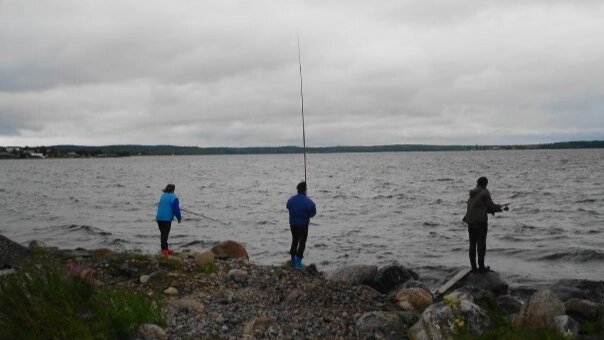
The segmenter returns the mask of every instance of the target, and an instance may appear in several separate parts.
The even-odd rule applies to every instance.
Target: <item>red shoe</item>
[[[169,256],[171,254],[169,249],[164,249],[160,251],[161,254],[165,256]]]
[[[173,250],[169,249],[167,249],[168,256],[169,255],[171,255],[175,252]]]

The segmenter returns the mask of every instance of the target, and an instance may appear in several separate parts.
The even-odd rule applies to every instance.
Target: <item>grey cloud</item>
[[[52,142],[94,144],[134,143],[227,146],[299,144],[300,107],[296,26],[300,29],[308,139],[310,145],[380,144],[426,142],[451,143],[513,142],[588,136],[604,138],[603,102],[604,88],[599,75],[604,74],[604,44],[599,36],[604,27],[601,21],[604,5],[596,1],[543,1],[479,2],[389,1],[370,4],[364,1],[302,2],[259,1],[183,2],[177,6],[164,2],[83,2],[74,0],[43,3],[28,1],[0,3],[0,46],[7,46],[0,55],[0,144],[48,144]]]

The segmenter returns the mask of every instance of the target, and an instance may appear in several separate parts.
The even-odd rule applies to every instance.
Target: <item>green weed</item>
[[[145,323],[163,324],[162,305],[161,300],[151,300],[147,296],[130,292],[114,290],[104,287],[94,288],[78,278],[70,277],[65,269],[55,263],[47,262],[39,264],[28,264],[19,272],[0,281],[0,339],[122,339],[130,337],[139,325]]]

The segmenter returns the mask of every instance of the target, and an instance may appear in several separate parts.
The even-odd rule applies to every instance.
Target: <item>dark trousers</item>
[[[473,269],[477,269],[476,262],[476,253],[478,256],[478,268],[484,268],[484,261],[486,253],[486,241],[488,229],[488,225],[485,221],[480,223],[470,224],[468,227],[470,245],[469,243],[469,256],[471,265]]]
[[[292,242],[290,250],[290,255],[295,256],[302,258],[305,248],[305,246],[308,234],[308,225],[290,225],[290,229],[292,234]]]
[[[158,225],[161,235],[161,250],[167,250],[168,248],[168,237],[171,227],[171,222],[167,221],[157,221]]]

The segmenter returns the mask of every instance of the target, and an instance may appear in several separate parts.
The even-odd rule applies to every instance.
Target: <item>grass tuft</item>
[[[161,300],[152,300],[145,295],[102,287],[96,288],[89,285],[79,278],[69,276],[66,270],[55,263],[45,262],[40,264],[27,264],[20,272],[0,280],[0,339],[37,339],[41,338],[58,339],[122,339],[131,337],[139,325],[145,323],[164,324]]]

